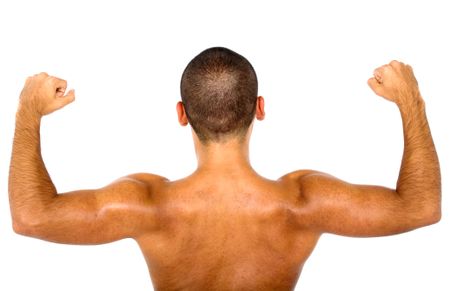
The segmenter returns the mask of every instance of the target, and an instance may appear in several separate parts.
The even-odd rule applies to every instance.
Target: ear
[[[256,118],[261,121],[264,120],[265,116],[265,111],[264,106],[265,108],[264,102],[264,98],[262,96],[258,96],[260,97],[257,97],[256,110]]]
[[[176,106],[177,113],[178,117],[178,120],[181,126],[186,126],[188,123],[187,115],[186,114],[183,103],[180,101],[179,101]]]

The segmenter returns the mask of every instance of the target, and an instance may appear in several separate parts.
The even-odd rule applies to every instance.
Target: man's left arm
[[[70,91],[66,94],[66,81],[42,73],[27,79],[20,97],[19,107],[16,116],[16,128],[14,138],[9,179],[9,197],[14,230],[18,233],[46,240],[63,243],[88,244],[104,243],[128,237],[136,237],[148,223],[144,223],[143,219],[148,219],[144,205],[148,205],[148,187],[136,175],[122,178],[103,188],[95,190],[83,190],[59,195],[47,171],[41,155],[40,136],[40,125],[42,116],[59,109],[72,102],[75,98],[74,91]]]

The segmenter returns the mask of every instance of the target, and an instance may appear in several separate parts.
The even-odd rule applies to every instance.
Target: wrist
[[[20,103],[19,104],[16,114],[16,123],[21,123],[25,122],[27,124],[34,124],[39,125],[42,117],[42,115],[37,112],[32,106],[28,106],[24,104]]]
[[[418,95],[412,96],[404,101],[398,100],[400,101],[396,102],[397,105],[399,109],[402,114],[406,114],[414,112],[424,112],[425,110],[425,103],[421,95],[417,94]]]

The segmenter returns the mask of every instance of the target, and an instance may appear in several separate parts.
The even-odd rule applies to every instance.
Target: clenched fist
[[[37,115],[37,117],[41,117],[62,108],[75,100],[75,96],[74,90],[70,90],[67,94],[65,94],[67,83],[65,80],[50,76],[45,73],[41,73],[28,78],[21,93],[20,98],[19,110],[24,109],[30,114]]]
[[[412,104],[418,101],[422,100],[418,86],[418,84],[411,67],[400,62],[396,61],[393,61],[388,64],[378,68],[374,72],[374,76],[367,81],[372,90],[378,95],[390,101],[394,102],[399,106]]]

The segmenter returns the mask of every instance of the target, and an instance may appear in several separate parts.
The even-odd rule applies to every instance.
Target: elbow
[[[440,191],[432,192],[433,195],[428,195],[432,197],[425,196],[420,199],[416,199],[413,201],[405,201],[407,204],[403,206],[406,211],[406,215],[409,227],[412,229],[423,227],[431,225],[438,223],[441,219],[442,215],[441,204],[441,198]]]
[[[442,215],[441,211],[441,207],[439,207],[431,213],[428,218],[427,225],[430,225],[438,223],[441,219]]]
[[[424,210],[422,216],[421,214],[420,223],[420,227],[432,225],[438,223],[441,219],[442,214],[441,211],[441,206],[439,205],[430,209]]]
[[[25,236],[35,237],[38,232],[37,230],[41,228],[40,225],[42,224],[35,218],[34,217],[22,216],[16,217],[18,216],[12,218],[12,225],[13,231],[17,234]]]
[[[13,231],[17,234],[22,235],[26,235],[27,231],[28,233],[26,226],[25,228],[25,224],[23,222],[19,222],[18,220],[13,218],[12,225]]]
[[[427,225],[430,225],[438,223],[441,219],[442,215],[441,198],[441,192],[440,189],[437,193],[436,197],[435,202],[430,205],[428,211],[426,211],[427,215]]]

